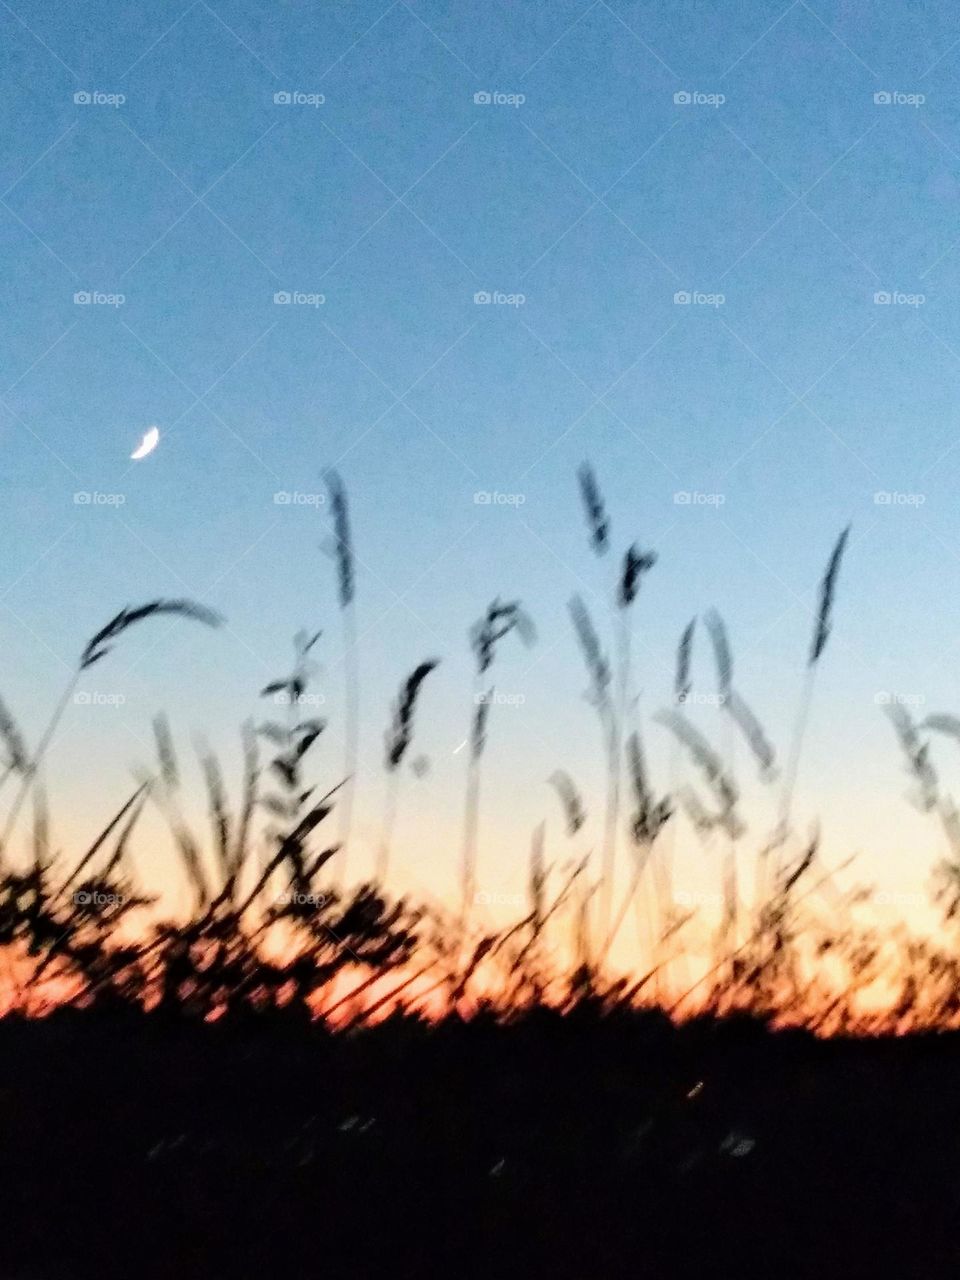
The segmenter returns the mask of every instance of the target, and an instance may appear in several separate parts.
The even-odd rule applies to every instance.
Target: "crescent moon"
[[[159,430],[156,426],[152,426],[146,431],[141,442],[130,456],[131,460],[139,460],[149,455],[156,447],[159,441],[160,434]]]

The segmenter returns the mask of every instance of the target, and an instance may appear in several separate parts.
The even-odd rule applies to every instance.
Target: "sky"
[[[572,856],[546,776],[564,767],[586,793],[595,845],[602,787],[600,739],[566,605],[579,592],[607,635],[616,563],[592,556],[576,490],[576,466],[591,459],[606,499],[617,556],[632,540],[659,553],[636,607],[635,690],[656,785],[669,786],[675,754],[651,715],[669,699],[677,638],[691,617],[717,606],[730,626],[738,683],[784,754],[796,711],[820,576],[840,529],[853,522],[830,643],[820,670],[796,799],[801,824],[820,814],[831,860],[857,853],[860,878],[886,888],[895,914],[919,909],[938,842],[915,810],[882,703],[897,695],[918,715],[960,708],[953,640],[960,620],[960,359],[957,78],[960,50],[949,3],[623,3],[406,0],[347,3],[158,0],[150,6],[0,0],[0,453],[5,531],[0,591],[1,693],[35,739],[89,636],[124,604],[191,596],[225,615],[220,633],[180,623],[145,624],[84,678],[48,757],[56,837],[66,849],[98,829],[151,758],[150,719],[166,709],[186,757],[202,733],[235,771],[239,723],[264,711],[257,691],[288,668],[294,631],[322,628],[315,692],[331,724],[313,763],[330,786],[342,773],[344,648],[321,473],[335,466],[349,489],[358,565],[362,754],[357,800],[357,873],[373,857],[383,805],[382,737],[398,682],[423,658],[442,659],[423,691],[415,749],[432,767],[402,784],[394,869],[399,886],[449,900],[455,885],[472,684],[467,629],[494,596],[522,600],[539,631],[529,652],[512,635],[498,653],[484,782],[479,886],[493,897],[522,893],[529,832],[544,817],[553,861]],[[173,856],[149,821],[136,856],[145,880],[175,896]],[[716,857],[687,832],[678,841],[681,884],[715,893]],[[774,791],[747,787],[752,840],[761,844],[775,811]],[[697,690],[716,688],[702,631],[693,664]],[[128,456],[151,424],[162,433],[155,453],[136,463]],[[722,716],[696,708],[703,730],[723,742]],[[960,767],[946,742],[936,755],[948,783]]]

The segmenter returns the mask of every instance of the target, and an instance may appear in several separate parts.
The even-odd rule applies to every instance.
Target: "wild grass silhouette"
[[[392,897],[386,886],[404,760],[414,740],[416,708],[439,657],[426,658],[403,679],[384,734],[386,787],[376,880],[350,886],[341,870],[351,829],[349,809],[336,841],[326,834],[338,807],[351,804],[357,764],[356,562],[345,484],[335,472],[325,473],[333,511],[331,544],[338,598],[346,623],[348,732],[344,774],[318,785],[309,763],[327,724],[308,712],[320,630],[295,636],[291,669],[260,690],[271,714],[242,728],[244,765],[237,811],[232,812],[219,760],[207,745],[199,749],[211,829],[206,839],[184,817],[180,769],[171,728],[162,714],[155,719],[156,764],[71,868],[49,851],[41,765],[81,673],[104,659],[129,628],[164,614],[216,627],[221,619],[196,601],[158,600],[122,609],[84,645],[75,674],[32,750],[8,705],[0,702],[0,740],[5,751],[0,787],[14,787],[0,845],[0,931],[8,1012],[36,1014],[58,1006],[126,1007],[172,1018],[216,1020],[280,1015],[355,1027],[399,1011],[436,1017],[490,1010],[509,1020],[542,1005],[571,1014],[583,1000],[605,1009],[660,1004],[676,1015],[737,1010],[821,1031],[874,1030],[895,1014],[897,1028],[937,1026],[954,1015],[939,978],[921,979],[906,937],[896,958],[852,917],[863,891],[839,892],[835,872],[821,863],[818,836],[804,837],[791,828],[792,804],[817,669],[826,654],[849,529],[844,529],[826,563],[775,830],[758,844],[753,901],[738,882],[739,845],[748,835],[729,733],[744,739],[764,787],[777,781],[776,749],[735,682],[733,649],[725,622],[714,608],[702,618],[715,658],[717,729],[729,726],[726,752],[686,715],[697,618],[686,627],[678,643],[672,703],[652,715],[676,740],[670,793],[652,783],[632,691],[632,618],[657,555],[630,543],[609,593],[617,659],[612,665],[585,602],[574,595],[569,612],[589,676],[588,697],[599,717],[607,776],[599,860],[582,839],[588,808],[573,778],[560,767],[550,777],[566,816],[569,844],[563,866],[549,860],[539,828],[530,855],[527,911],[495,933],[480,930],[474,909],[481,810],[481,774],[495,692],[491,677],[498,648],[514,630],[525,645],[535,644],[536,630],[520,601],[493,600],[469,633],[475,668],[469,731],[459,911]],[[704,938],[698,911],[683,911],[672,893],[671,853],[663,839],[682,811],[709,853],[721,852],[721,910],[706,971],[686,989],[686,960]],[[960,719],[941,713],[916,726],[903,706],[889,710],[924,809],[939,817],[954,853],[936,869],[939,896],[952,920],[960,893],[960,819],[949,796],[941,795],[930,756],[929,733],[960,739]],[[148,803],[162,812],[193,894],[188,919],[171,918],[164,898],[135,885],[129,851]],[[595,471],[586,463],[577,474],[590,545],[602,557],[610,546],[612,525]],[[610,968],[610,953],[630,911],[636,913],[642,970],[626,977]],[[14,834],[32,791],[35,811],[30,863],[15,855]],[[878,980],[889,984],[883,1007],[865,1005],[862,993]],[[704,785],[677,784],[679,756],[686,756]],[[619,838],[631,851],[627,876],[616,876]],[[625,783],[632,794],[633,812],[621,815]]]
[[[241,726],[243,763],[235,808],[217,754],[197,744],[207,806],[206,835],[191,822],[174,732],[163,714],[153,721],[156,759],[85,850],[53,851],[43,764],[81,672],[104,660],[129,629],[163,615],[216,628],[221,619],[196,601],[161,599],[122,609],[82,647],[76,673],[33,747],[0,700],[0,792],[10,795],[0,848],[0,1185],[7,1213],[0,1239],[0,1274],[46,1280],[94,1277],[313,1277],[333,1263],[348,1276],[701,1276],[708,1265],[719,1274],[955,1276],[956,1181],[929,1174],[960,1159],[952,1118],[960,1050],[960,952],[950,946],[960,907],[960,816],[932,761],[933,736],[960,742],[960,718],[942,712],[917,723],[899,703],[888,709],[919,807],[943,826],[949,853],[935,868],[934,885],[946,927],[939,940],[871,924],[867,890],[837,887],[845,867],[825,865],[818,831],[793,828],[793,801],[819,665],[826,659],[849,529],[827,557],[782,785],[775,746],[742,692],[729,630],[715,609],[683,629],[669,704],[650,714],[673,738],[668,787],[645,749],[645,724],[633,695],[633,629],[656,556],[631,542],[608,590],[610,646],[579,596],[568,607],[601,730],[606,785],[595,806],[560,761],[547,781],[566,824],[563,840],[548,846],[542,821],[531,834],[526,906],[512,923],[485,930],[476,907],[482,772],[496,699],[492,676],[502,642],[536,643],[536,630],[520,601],[493,600],[468,635],[473,665],[458,902],[451,907],[394,896],[386,889],[402,776],[441,656],[427,656],[404,676],[385,718],[383,814],[374,881],[352,884],[342,868],[352,827],[360,691],[354,606],[358,572],[345,485],[331,472],[332,547],[346,646],[348,726],[343,773],[325,777],[316,750],[329,726],[312,712],[320,630],[295,635],[291,667],[260,690],[265,717]],[[185,914],[136,878],[131,852],[148,805],[162,815],[191,893]],[[720,872],[720,920],[705,920],[672,889],[679,814]],[[693,647],[702,632],[714,653],[713,730],[691,719]],[[737,738],[779,818],[771,832],[752,828],[735,767]],[[603,556],[613,528],[596,474],[586,464],[578,476],[591,547]],[[640,942],[636,972],[618,971],[611,953],[632,913]],[[753,894],[737,874],[748,839],[756,842]],[[594,810],[603,834],[595,849],[586,837]]]

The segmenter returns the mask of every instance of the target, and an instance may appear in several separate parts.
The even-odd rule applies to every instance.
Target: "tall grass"
[[[473,707],[468,742],[468,759],[461,868],[461,904],[460,925],[463,936],[467,933],[476,885],[476,871],[480,809],[481,763],[486,744],[487,724],[495,693],[493,685],[486,687],[500,643],[514,630],[526,646],[533,643],[536,633],[532,622],[518,601],[502,603],[497,597],[470,631],[470,642],[475,662]]]
[[[327,473],[336,539],[338,597],[345,634],[348,728],[342,774],[323,778],[325,721],[307,712],[320,632],[297,634],[291,669],[260,690],[266,716],[241,728],[242,766],[237,781],[225,774],[215,749],[201,742],[198,760],[182,764],[168,720],[154,718],[155,761],[84,849],[60,855],[52,838],[42,766],[79,678],[136,624],[163,615],[217,626],[218,616],[193,601],[159,601],[123,610],[84,645],[72,680],[31,750],[12,712],[0,700],[0,783],[16,784],[6,816],[0,884],[0,935],[14,1000],[33,1013],[55,998],[93,1007],[152,1007],[161,1018],[324,1017],[333,1025],[359,1025],[397,1008],[520,1011],[536,1006],[610,1008],[656,999],[667,1008],[746,1008],[830,1028],[853,1025],[858,999],[894,950],[851,922],[858,898],[837,892],[816,832],[788,858],[758,850],[765,891],[747,914],[736,879],[740,843],[749,833],[733,743],[766,785],[776,777],[777,759],[771,739],[741,690],[726,624],[715,610],[702,618],[711,642],[727,751],[689,717],[696,618],[680,633],[669,706],[653,716],[673,737],[669,792],[659,792],[644,746],[644,720],[633,697],[633,614],[656,556],[631,544],[619,564],[611,599],[613,665],[585,602],[574,596],[570,614],[602,732],[605,787],[594,809],[603,813],[599,882],[589,874],[588,804],[568,772],[557,768],[548,780],[561,805],[564,827],[559,839],[545,822],[536,823],[526,865],[527,896],[519,920],[481,932],[475,927],[483,768],[497,700],[493,671],[510,634],[530,645],[536,630],[518,601],[493,600],[469,633],[474,669],[457,905],[415,905],[386,893],[402,772],[411,750],[425,684],[441,659],[424,659],[400,682],[385,740],[386,798],[374,881],[348,892],[338,865],[349,839],[358,746],[359,670],[356,664],[355,561],[345,490],[335,473]],[[897,704],[889,712],[920,806],[941,821],[950,852],[937,871],[940,900],[949,919],[960,918],[960,816],[932,760],[931,737],[960,742],[960,717],[934,713],[918,724]],[[668,850],[680,836],[679,814],[703,837],[705,860],[722,839],[723,940],[695,984],[674,988],[671,956],[700,956],[698,913],[676,911]],[[185,875],[190,900],[178,914],[137,887],[133,848],[148,804],[162,813]],[[789,823],[815,672],[827,648],[847,530],[837,542],[822,578],[805,688],[781,795],[781,828]],[[948,1017],[940,983],[924,988],[915,966],[902,961],[911,985],[896,1007],[917,1025]],[[587,466],[578,476],[592,549],[600,556],[610,548],[610,521],[595,477]],[[611,950],[632,907],[636,909],[644,941],[641,971],[629,978],[615,974]],[[622,899],[616,901],[618,830],[625,799],[631,859]],[[19,814],[33,798],[26,859],[18,866],[12,841]],[[190,814],[197,788],[188,771],[196,771],[207,804],[205,830]],[[816,965],[828,953],[838,976],[830,982]],[[695,781],[680,781],[681,757]]]
[[[573,623],[592,683],[591,698],[599,716],[606,754],[606,784],[600,892],[600,925],[605,936],[610,932],[615,892],[619,833],[623,746],[630,694],[633,630],[633,605],[639,592],[642,578],[655,565],[657,557],[653,551],[643,552],[632,543],[624,554],[620,571],[614,586],[614,645],[616,652],[616,678],[611,691],[611,671],[587,608],[577,596],[570,605]],[[592,549],[599,556],[606,554],[610,539],[610,522],[602,494],[592,467],[585,462],[578,470],[578,483]]]
[[[385,764],[388,782],[381,838],[377,861],[376,878],[383,885],[386,881],[389,870],[390,854],[396,822],[401,774],[400,768],[413,739],[416,707],[424,681],[439,664],[440,659],[428,659],[417,666],[402,684],[395,703],[392,720],[385,737]]]
[[[4,855],[18,817],[49,746],[71,701],[78,683],[84,672],[104,659],[111,651],[116,641],[130,629],[147,619],[159,616],[171,616],[190,619],[212,627],[220,626],[221,618],[212,610],[188,600],[155,600],[143,605],[124,608],[88,640],[82,651],[77,665],[40,737],[35,751],[28,761],[24,760],[21,766],[22,782],[9,812],[0,840],[0,857]]]
[[[780,801],[779,818],[771,851],[775,854],[774,880],[782,870],[782,849],[789,836],[794,796],[798,780],[802,753],[813,701],[816,674],[832,629],[834,601],[840,569],[851,529],[849,524],[841,533],[832,551],[819,586],[814,626],[789,753],[787,758]],[[764,894],[769,889],[769,883],[765,878],[763,886]]]
[[[337,572],[337,591],[343,626],[345,696],[344,774],[346,780],[340,811],[340,839],[343,851],[340,871],[346,882],[348,857],[350,850],[359,747],[360,693],[358,634],[355,598],[355,568],[353,542],[347,494],[343,481],[335,470],[329,468],[324,475],[331,507],[333,526],[333,551]]]

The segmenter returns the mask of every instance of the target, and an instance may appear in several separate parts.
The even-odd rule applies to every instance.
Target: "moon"
[[[159,441],[160,434],[159,429],[155,426],[151,426],[144,435],[141,442],[130,456],[131,460],[139,460],[149,455],[156,447]]]

